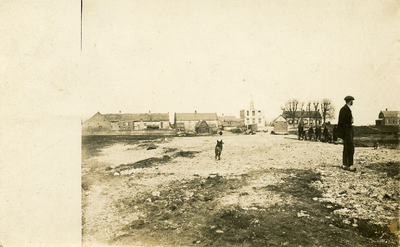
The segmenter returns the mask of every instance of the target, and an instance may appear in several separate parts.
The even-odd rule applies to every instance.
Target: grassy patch
[[[308,170],[300,170],[290,169],[282,171],[289,175],[285,179],[285,183],[278,185],[271,185],[266,187],[267,189],[281,193],[286,193],[296,197],[308,199],[315,197],[321,197],[322,195],[321,191],[318,190],[311,186],[311,182],[320,181],[321,179],[321,175]]]
[[[216,199],[220,198],[230,191],[241,187],[246,183],[246,179],[242,178],[238,179],[227,179],[216,175],[205,178],[198,178],[188,181],[185,180],[175,181],[170,184],[161,186],[158,191],[145,193],[141,194],[134,198],[127,198],[117,203],[117,205],[123,204],[123,212],[131,211],[143,212],[147,216],[142,219],[145,223],[141,229],[136,229],[133,223],[122,230],[126,233],[114,239],[114,241],[124,244],[149,232],[147,241],[151,244],[168,244],[172,246],[186,246],[199,240],[210,213],[216,210],[218,205]]]
[[[113,145],[117,143],[123,143],[129,145],[136,144],[141,141],[146,144],[143,146],[150,145],[148,143],[160,142],[162,137],[158,136],[131,136],[127,135],[117,136],[99,136],[93,135],[95,136],[82,136],[81,142],[82,146],[82,160],[88,159],[88,158],[99,155],[101,149],[105,148],[105,147]]]
[[[113,170],[119,172],[120,172],[125,170],[143,168],[147,168],[155,166],[157,164],[161,164],[166,163],[171,161],[172,159],[170,156],[166,155],[164,155],[164,156],[160,158],[154,157],[138,161],[134,163],[126,164],[122,164]]]
[[[286,204],[278,204],[268,207],[257,206],[249,209],[232,206],[220,207],[218,200],[228,194],[248,185],[253,176],[244,175],[234,179],[229,179],[216,174],[207,178],[197,178],[190,180],[180,180],[164,185],[160,185],[156,191],[150,191],[138,195],[134,198],[126,198],[117,202],[115,207],[119,210],[118,214],[135,213],[142,213],[143,217],[128,224],[121,230],[122,234],[115,237],[112,242],[120,244],[128,244],[138,239],[147,245],[184,246],[194,245],[199,246],[346,246],[399,246],[395,235],[390,233],[389,230],[372,224],[364,220],[347,218],[333,213],[340,205],[329,208],[321,202],[312,200],[313,197],[322,197],[321,192],[311,186],[311,182],[320,181],[320,174],[311,171],[291,169],[285,170],[272,169],[257,172],[257,174],[272,172],[282,172],[288,175],[282,183],[272,186],[267,186],[262,189],[280,193],[282,197],[289,196],[294,198],[294,203]],[[353,222],[357,222],[358,226],[352,226]]]
[[[373,163],[366,166],[367,168],[378,171],[378,172],[382,172],[386,173],[388,177],[392,178],[397,177],[395,178],[400,179],[399,175],[400,171],[400,162],[388,162],[384,163]]]
[[[170,156],[168,155],[163,155],[161,158],[153,157],[135,162],[135,163],[122,164],[117,167],[114,169],[110,168],[112,167],[108,167],[107,166],[106,171],[119,172],[126,170],[144,168],[148,168],[153,167],[160,164],[164,164],[169,162],[174,158],[179,157],[194,158],[196,153],[201,153],[198,151],[184,151],[180,150],[182,151],[177,152]]]
[[[88,158],[99,155],[101,149],[111,145],[115,143],[110,140],[110,139],[106,137],[96,136],[83,136],[82,139],[82,160],[88,159]]]
[[[172,156],[175,157],[182,157],[193,158],[196,156],[194,155],[201,152],[199,151],[183,151],[181,150],[177,152]]]
[[[179,149],[175,148],[164,148],[164,152],[167,153],[175,152]]]

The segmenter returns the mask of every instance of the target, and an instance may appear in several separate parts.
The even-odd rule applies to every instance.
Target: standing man
[[[337,125],[334,125],[332,133],[332,136],[334,144],[337,144],[337,137],[338,139],[337,132]]]
[[[318,122],[316,126],[316,132],[315,130],[316,134],[316,141],[320,141],[321,139],[321,133],[322,131],[321,126]]]
[[[303,125],[303,121],[301,120],[298,125],[298,140],[303,139],[303,133],[304,129]]]
[[[343,150],[343,164],[342,169],[350,171],[356,171],[356,168],[353,167],[354,148],[354,144],[353,140],[354,134],[353,126],[352,125],[354,121],[350,107],[353,105],[354,97],[350,96],[346,96],[344,99],[346,103],[341,109],[339,113],[338,130],[342,138],[344,143]]]
[[[324,143],[325,142],[328,142],[328,138],[329,132],[326,124],[324,124],[324,129],[322,134],[323,138]]]
[[[308,136],[310,141],[312,141],[312,138],[314,134],[313,125],[313,124],[312,122],[308,130]]]

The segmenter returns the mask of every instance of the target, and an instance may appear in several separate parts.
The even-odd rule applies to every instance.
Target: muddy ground
[[[320,142],[298,141],[294,135],[283,136],[258,133],[254,135],[233,135],[190,137],[160,138],[150,140],[136,139],[112,140],[102,137],[83,139],[82,148],[82,246],[399,246],[399,212],[400,158],[399,149],[357,147],[355,153],[356,173],[340,170],[342,146]],[[217,139],[223,139],[224,143],[221,160],[215,160],[214,149]]]

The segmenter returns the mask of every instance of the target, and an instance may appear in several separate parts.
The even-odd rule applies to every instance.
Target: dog
[[[220,141],[217,140],[217,143],[215,149],[215,159],[219,158],[217,159],[220,160],[220,156],[223,148],[223,142],[222,140]]]

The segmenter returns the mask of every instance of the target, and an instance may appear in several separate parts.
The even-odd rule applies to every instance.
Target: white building
[[[240,111],[240,119],[244,120],[245,125],[249,127],[250,126],[256,124],[258,132],[259,131],[264,131],[266,128],[266,120],[265,115],[263,110],[257,109],[254,107],[254,103],[251,99],[250,107],[249,109],[241,110]]]

